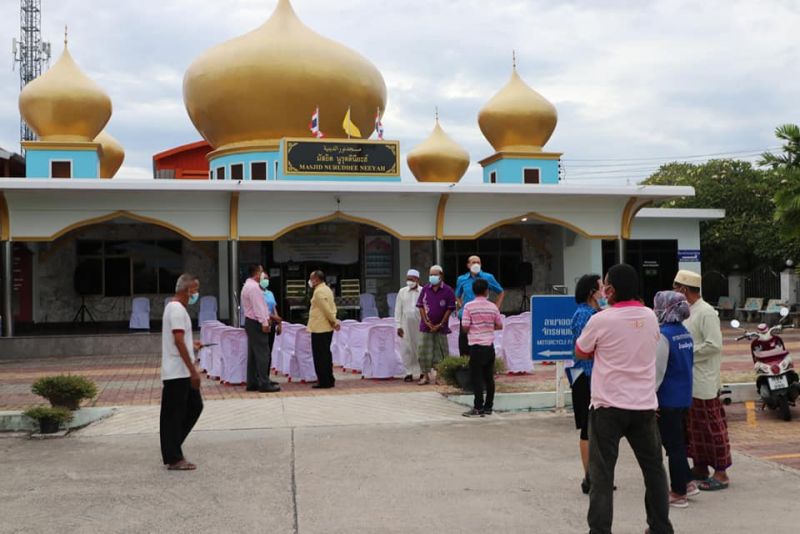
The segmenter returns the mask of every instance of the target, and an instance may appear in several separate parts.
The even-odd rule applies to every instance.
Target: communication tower
[[[51,55],[51,47],[49,42],[42,41],[41,32],[41,0],[20,0],[20,35],[18,41],[15,37],[12,42],[12,51],[14,58],[14,66],[19,62],[20,85],[20,91],[31,81],[41,75],[44,65],[49,63]],[[35,135],[28,125],[20,117],[20,141],[28,141],[35,140]]]

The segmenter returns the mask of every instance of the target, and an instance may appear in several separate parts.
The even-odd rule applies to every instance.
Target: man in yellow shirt
[[[308,283],[313,292],[311,299],[307,329],[311,334],[313,359],[318,382],[312,387],[316,389],[326,389],[335,387],[331,349],[333,330],[339,330],[340,324],[336,317],[337,311],[332,291],[325,282],[325,275],[323,271],[317,270],[311,273]]]

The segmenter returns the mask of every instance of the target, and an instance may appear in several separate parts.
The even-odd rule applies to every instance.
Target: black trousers
[[[659,413],[658,424],[662,443],[668,457],[668,464],[671,490],[676,494],[685,495],[687,490],[687,485],[692,479],[687,456],[687,445],[685,435],[685,426],[689,408],[661,408]]]
[[[589,421],[589,470],[591,482],[589,511],[587,517],[591,534],[612,534],[614,473],[619,451],[619,442],[623,436],[627,439],[634,453],[643,475],[645,486],[645,507],[650,534],[674,534],[669,518],[669,498],[666,473],[663,464],[660,439],[654,410],[628,410],[613,408],[598,408],[590,410]]]
[[[271,363],[271,352],[269,340],[269,334],[262,331],[262,325],[257,321],[246,317],[245,324],[245,329],[248,341],[247,378],[247,387],[252,388],[263,389],[269,386]]]
[[[493,345],[484,346],[482,345],[470,345],[469,350],[470,357],[469,364],[470,374],[474,395],[474,408],[478,410],[492,410],[495,391],[494,371],[495,355],[495,350]],[[484,388],[486,392],[486,396],[484,401]]]
[[[203,409],[203,401],[199,390],[191,387],[189,378],[179,378],[181,379],[164,380],[163,384],[160,417],[160,440],[163,464],[173,464],[183,459],[182,445],[198,419]]]
[[[331,348],[333,333],[332,331],[323,333],[312,333],[311,336],[314,365],[319,385],[322,387],[333,387],[335,383],[333,372],[333,366]]]
[[[464,332],[462,328],[460,323],[459,325],[459,355],[462,356],[469,355],[471,354],[470,350],[470,346],[468,342],[468,334]]]

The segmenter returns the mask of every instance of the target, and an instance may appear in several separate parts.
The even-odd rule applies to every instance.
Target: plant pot
[[[54,419],[44,418],[39,420],[40,432],[43,434],[50,434],[58,432],[60,425],[59,421]]]
[[[460,368],[455,371],[455,378],[458,385],[463,391],[467,392],[471,392],[473,391],[469,368]]]
[[[49,400],[52,407],[63,407],[68,409],[72,411],[78,410],[80,406],[80,399],[76,399],[71,397],[50,397]]]

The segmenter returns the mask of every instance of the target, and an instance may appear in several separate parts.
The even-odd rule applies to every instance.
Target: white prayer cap
[[[702,284],[702,278],[700,274],[691,271],[685,270],[679,270],[675,278],[674,282],[681,285],[694,288],[700,288]]]
[[[414,269],[409,269],[407,272],[407,277],[414,277],[419,278],[420,276],[420,274],[418,270]]]

